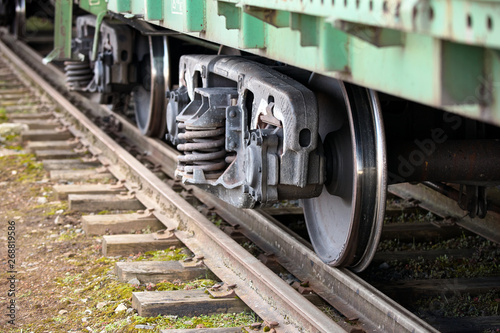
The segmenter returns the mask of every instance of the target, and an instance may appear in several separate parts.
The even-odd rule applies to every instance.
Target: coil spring
[[[92,70],[88,61],[66,61],[64,63],[65,67],[64,67],[66,79],[66,83],[69,88],[75,90],[84,90],[88,86],[94,75]]]
[[[202,170],[206,179],[213,179],[218,178],[222,174],[226,167],[226,163],[225,158],[226,154],[225,147],[225,128],[221,127],[211,130],[200,130],[186,129],[185,124],[180,123],[178,128],[186,131],[178,134],[180,140],[185,140],[185,143],[179,144],[176,148],[185,154],[178,156],[179,165],[178,170],[191,175],[195,169]]]

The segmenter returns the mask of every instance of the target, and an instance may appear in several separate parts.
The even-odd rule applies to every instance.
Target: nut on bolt
[[[253,328],[259,328],[263,325],[262,324],[261,322],[257,322],[250,324],[250,327]]]
[[[221,288],[223,286],[220,284],[216,284],[210,288],[215,291]]]
[[[273,328],[279,326],[279,323],[275,321],[269,321],[271,322],[266,321],[263,330],[265,332],[275,332],[277,331]]]

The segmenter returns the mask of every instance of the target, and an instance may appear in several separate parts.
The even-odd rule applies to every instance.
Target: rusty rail
[[[15,56],[4,44],[0,44],[0,51],[6,55],[34,81],[46,91],[70,116],[71,129],[77,137],[81,137],[92,144],[92,151],[118,179],[127,179],[126,187],[135,192],[137,198],[148,208],[154,208],[154,215],[175,233],[192,251],[205,257],[204,261],[211,270],[222,279],[238,285],[236,294],[265,320],[279,321],[279,331],[333,332],[350,330],[334,322],[230,238],[180,197],[149,170],[104,133],[49,84]],[[299,278],[307,280],[318,294],[349,318],[358,319],[364,331],[413,332],[435,332],[433,328],[348,271],[329,267],[320,262],[308,246],[290,235],[279,223],[259,212],[238,210],[201,191],[194,189],[195,194],[203,201],[212,205],[226,219],[239,221],[245,234],[264,250],[273,252],[283,265]],[[162,142],[142,137],[136,128],[123,118],[115,115],[122,124],[122,133],[144,150],[149,152],[150,159],[161,161],[163,170],[171,176],[174,169],[176,152]],[[77,95],[72,95],[74,102],[94,110],[101,116],[111,114],[106,108],[96,108]],[[39,66],[38,71],[52,77],[52,84],[59,89],[66,89],[58,84],[64,81],[50,69]],[[25,48],[17,54],[32,58],[28,63],[41,65],[40,58],[24,46],[16,44],[18,48]]]

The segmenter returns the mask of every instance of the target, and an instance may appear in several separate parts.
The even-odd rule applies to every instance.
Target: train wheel
[[[165,92],[170,86],[170,64],[168,50],[168,42],[166,37],[162,36],[149,36],[149,56],[145,57],[144,62],[140,67],[141,84],[137,86],[133,89],[133,97],[136,120],[138,127],[143,135],[154,137],[164,137],[166,126],[165,114],[166,110],[166,99]]]
[[[332,266],[349,266],[355,271],[361,271],[366,268],[373,256],[379,240],[384,218],[387,182],[386,153],[382,118],[376,93],[364,88],[319,75],[313,75],[310,80],[311,89],[317,92],[320,124],[319,133],[324,145],[327,179],[322,194],[317,198],[302,200],[307,227],[314,249],[321,259]]]

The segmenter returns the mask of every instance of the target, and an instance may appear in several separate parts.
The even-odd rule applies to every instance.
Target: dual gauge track
[[[142,136],[139,130],[127,120],[103,107],[97,106],[80,96],[65,90],[64,76],[51,67],[38,67],[34,70],[25,64],[41,64],[39,56],[25,46],[16,42],[17,54],[23,54],[24,60],[19,59],[5,44],[0,44],[0,52],[15,68],[14,72],[22,72],[26,84],[38,86],[61,111],[56,117],[100,162],[115,178],[122,181],[123,186],[182,242],[223,282],[237,286],[234,293],[265,321],[279,323],[274,329],[278,332],[340,332],[356,330],[367,332],[435,332],[434,328],[392,300],[348,270],[329,267],[319,260],[309,245],[267,214],[253,210],[239,210],[194,187],[189,187],[191,193],[264,251],[274,256],[280,264],[301,281],[307,281],[312,290],[341,314],[337,322],[331,319],[262,263],[250,254],[185,200],[164,181],[157,177],[156,173],[161,171],[172,179],[175,168],[177,152],[160,141]],[[117,142],[94,123],[95,117],[111,120],[110,124],[119,124],[119,131],[112,136],[121,138]],[[132,143],[133,150],[141,152],[143,157],[140,161],[130,153]]]

